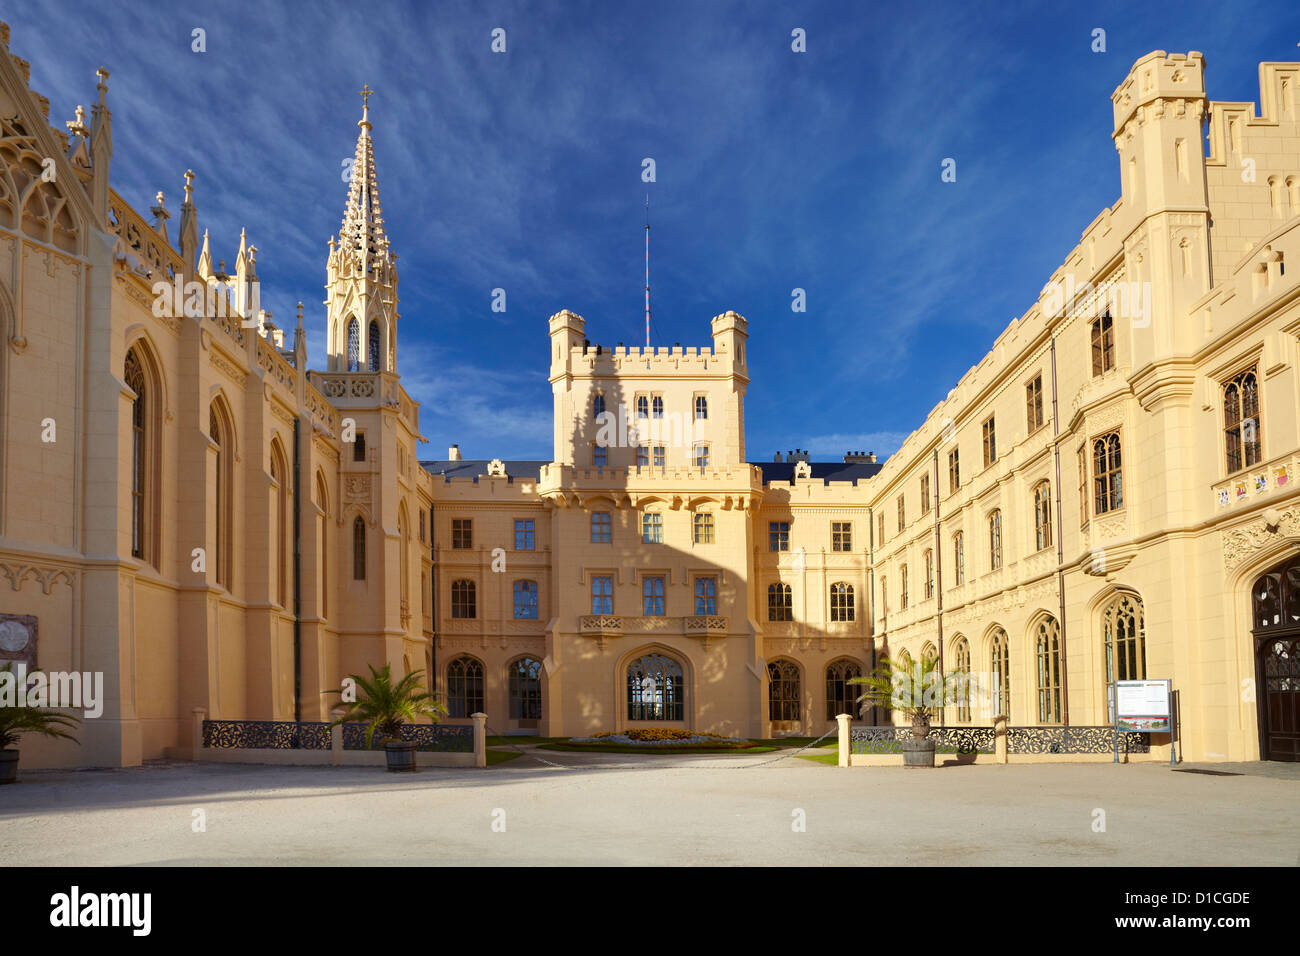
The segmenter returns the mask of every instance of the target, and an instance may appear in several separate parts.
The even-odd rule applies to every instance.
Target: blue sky
[[[263,305],[291,325],[296,300],[305,302],[311,367],[324,366],[323,260],[347,199],[341,164],[354,153],[362,83],[369,83],[381,201],[400,270],[398,371],[422,410],[423,457],[441,457],[457,441],[468,457],[549,458],[551,429],[545,320],[562,307],[583,314],[593,343],[643,341],[643,202],[651,194],[653,344],[709,345],[709,318],[731,308],[750,320],[747,453],[754,461],[797,446],[831,460],[854,448],[891,453],[1012,319],[1022,313],[1092,219],[1119,193],[1109,97],[1137,58],[1154,49],[1204,52],[1211,99],[1258,101],[1257,62],[1300,59],[1300,5],[1289,3],[1090,4],[1080,13],[1051,4],[666,2],[462,3],[46,3],[0,13],[12,25],[11,51],[32,62],[32,87],[50,98],[55,126],[94,101],[95,68],[107,65],[114,122],[114,187],[144,213],[160,188],[177,218],[185,168],[194,168],[200,227],[211,231],[213,256],[233,264],[241,226],[257,246]],[[807,313],[791,312],[791,289],[806,289]],[[491,312],[491,289],[506,289],[507,312]],[[491,30],[505,28],[507,53],[491,52]],[[655,158],[657,182],[641,182],[642,158]],[[792,29],[806,30],[807,53],[791,51]],[[1106,29],[1106,53],[1091,52],[1093,28]],[[957,160],[957,182],[941,182],[941,162]],[[193,28],[206,30],[206,53],[191,51]]]

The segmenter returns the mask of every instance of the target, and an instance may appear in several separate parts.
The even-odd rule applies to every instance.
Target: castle
[[[593,344],[584,318],[564,309],[548,320],[554,451],[549,462],[420,458],[419,410],[399,377],[398,277],[382,214],[368,101],[364,101],[342,226],[326,255],[327,369],[308,370],[302,308],[290,340],[259,307],[256,250],[242,235],[233,271],[213,264],[188,175],[175,237],[161,196],[149,220],[113,191],[108,73],[101,70],[93,112],[55,129],[3,27],[0,39],[0,574],[0,662],[104,674],[108,698],[77,744],[25,740],[23,765],[133,765],[185,745],[196,709],[217,720],[326,720],[342,676],[380,664],[429,673],[457,723],[482,710],[494,731],[560,736],[656,725],[754,737],[823,733],[855,705],[851,681],[889,654],[990,674],[994,709],[1017,725],[1106,725],[1114,680],[1169,676],[1179,694],[1180,755],[1191,760],[1294,758],[1300,753],[1300,509],[1295,488],[1300,461],[1300,285],[1284,265],[1300,256],[1300,64],[1261,64],[1261,107],[1206,99],[1202,56],[1154,53],[1138,61],[1113,96],[1122,196],[1093,222],[1038,298],[884,465],[862,454],[819,463],[798,452],[750,462],[745,445],[748,322],[732,311],[714,317],[708,346],[636,349]],[[944,722],[986,724],[988,714],[951,706]]]

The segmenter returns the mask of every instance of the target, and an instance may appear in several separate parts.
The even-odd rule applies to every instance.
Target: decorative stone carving
[[[1281,512],[1269,508],[1276,520],[1270,523],[1268,517],[1263,517],[1244,526],[1225,531],[1223,537],[1223,560],[1225,567],[1230,570],[1244,563],[1255,552],[1276,538],[1300,537],[1300,508],[1293,507]]]
[[[345,494],[350,499],[369,499],[371,495],[371,475],[359,475],[351,474],[345,476]]]
[[[7,662],[24,662],[30,672],[37,664],[38,618],[32,615],[0,614],[0,667]]]

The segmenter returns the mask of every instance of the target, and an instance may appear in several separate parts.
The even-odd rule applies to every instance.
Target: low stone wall
[[[171,758],[220,763],[251,763],[288,766],[386,766],[386,755],[383,749],[365,749],[364,732],[360,725],[331,725],[325,722],[257,721],[209,721],[203,708],[193,710],[193,731],[190,748],[168,748],[165,753]],[[486,714],[475,713],[472,727],[439,725],[409,725],[403,728],[403,737],[417,741],[416,767],[486,767]]]

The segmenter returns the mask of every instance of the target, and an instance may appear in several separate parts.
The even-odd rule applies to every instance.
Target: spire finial
[[[184,200],[184,204],[188,205],[192,205],[193,197],[193,184],[195,176],[192,170],[187,170],[185,174]]]
[[[368,98],[376,92],[369,87],[368,84],[363,84],[363,89],[357,93],[363,98],[363,115],[361,120],[358,125],[364,129],[368,130],[372,127],[368,119]]]

